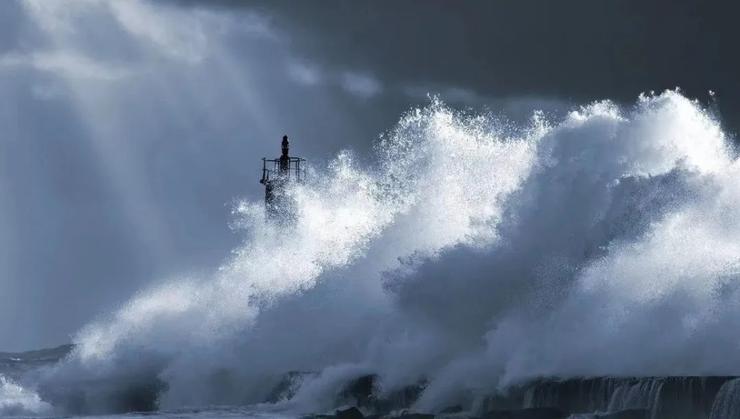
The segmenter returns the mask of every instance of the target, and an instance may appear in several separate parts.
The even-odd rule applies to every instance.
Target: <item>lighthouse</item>
[[[282,137],[281,150],[281,157],[274,159],[263,158],[262,176],[260,182],[265,188],[265,205],[267,217],[274,220],[284,220],[293,216],[293,202],[287,194],[286,188],[292,182],[302,182],[305,178],[305,159],[298,157],[290,156],[289,149],[290,144],[287,135]]]

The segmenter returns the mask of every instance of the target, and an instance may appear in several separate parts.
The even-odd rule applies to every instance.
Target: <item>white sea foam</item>
[[[379,373],[386,391],[426,378],[430,382],[418,405],[429,410],[468,395],[539,375],[650,374],[731,374],[740,372],[736,340],[726,333],[738,326],[737,282],[740,262],[739,166],[718,123],[696,103],[671,90],[660,95],[641,97],[632,109],[622,109],[609,102],[598,102],[572,112],[564,120],[547,123],[536,113],[530,126],[515,128],[488,116],[456,113],[438,102],[410,112],[377,145],[378,164],[369,168],[358,167],[349,153],[341,153],[326,170],[315,168],[313,181],[290,190],[297,203],[297,220],[289,228],[265,222],[261,203],[244,202],[235,211],[248,238],[213,278],[179,279],[143,292],[108,320],[92,324],[79,333],[75,354],[48,378],[67,383],[89,378],[130,383],[132,374],[161,379],[169,385],[161,400],[165,406],[200,403],[259,401],[270,388],[265,385],[289,370],[320,371],[317,377],[306,381],[292,402],[297,410],[329,409],[340,386],[349,379],[365,373]]]
[[[39,395],[25,388],[0,374],[0,416],[39,415],[49,414],[52,410],[49,404],[41,400]]]

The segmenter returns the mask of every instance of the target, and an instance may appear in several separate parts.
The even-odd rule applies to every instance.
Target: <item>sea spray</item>
[[[44,415],[51,413],[52,409],[51,405],[41,400],[39,395],[15,382],[0,374],[0,416]]]
[[[492,230],[491,216],[498,215],[506,193],[514,190],[530,163],[531,139],[498,139],[496,131],[483,131],[478,120],[470,124],[436,101],[429,108],[409,113],[384,149],[385,153],[378,169],[362,170],[355,166],[349,153],[343,153],[315,180],[290,191],[297,203],[297,218],[288,235],[281,226],[265,223],[260,204],[244,203],[237,208],[249,237],[228,263],[212,278],[196,280],[177,280],[141,294],[106,321],[92,324],[80,333],[74,356],[52,374],[56,379],[76,381],[87,374],[99,379],[119,364],[126,364],[124,382],[130,387],[132,371],[144,378],[141,385],[156,377],[165,377],[171,391],[166,397],[177,397],[176,389],[190,378],[174,376],[187,375],[204,367],[180,397],[191,400],[209,392],[205,388],[191,394],[192,387],[210,386],[202,377],[239,363],[223,367],[212,365],[211,357],[217,352],[220,360],[232,350],[233,339],[250,341],[249,332],[260,310],[269,309],[283,298],[312,288],[327,269],[346,267],[373,247],[374,259],[363,264],[368,270],[354,281],[374,279],[379,288],[382,271],[399,266],[399,258],[431,256],[445,247],[467,241],[474,245],[477,234]],[[254,371],[265,363],[258,361],[246,367],[250,377],[239,377],[259,384],[264,376],[280,374],[280,370]],[[494,166],[509,167],[513,173],[502,172],[495,176],[481,174]],[[414,142],[418,147],[408,151],[392,148],[401,140]],[[137,365],[128,365],[130,352],[146,360]],[[407,164],[409,159],[421,159],[435,163],[426,165]],[[393,167],[393,175],[382,169]],[[472,228],[479,223],[483,229]],[[278,368],[289,367],[283,362]],[[378,298],[388,298],[380,292]],[[477,145],[467,144],[472,139]]]
[[[561,121],[548,121],[536,113],[530,125],[516,129],[490,116],[454,112],[435,99],[428,107],[410,111],[378,144],[376,165],[360,168],[349,152],[342,152],[326,169],[316,168],[313,180],[290,191],[297,203],[297,217],[289,232],[264,221],[261,203],[242,202],[235,210],[246,241],[213,277],[174,280],[141,294],[108,319],[90,325],[78,335],[75,354],[48,374],[42,387],[73,389],[68,395],[51,392],[58,401],[83,391],[86,403],[76,406],[81,412],[107,409],[93,401],[127,394],[124,389],[150,389],[160,405],[260,402],[269,396],[270,386],[291,370],[312,372],[284,407],[303,412],[329,410],[346,382],[369,373],[377,374],[380,391],[388,392],[425,380],[427,384],[416,406],[431,411],[538,376],[700,374],[735,374],[740,364],[734,350],[738,342],[725,332],[738,326],[737,282],[740,260],[739,166],[717,121],[696,103],[671,90],[657,96],[642,96],[631,110],[607,102],[598,102],[573,111]]]

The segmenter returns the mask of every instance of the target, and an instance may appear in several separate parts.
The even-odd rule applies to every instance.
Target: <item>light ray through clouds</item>
[[[2,288],[0,334],[3,350],[19,350],[61,343],[92,316],[110,311],[109,304],[119,304],[142,285],[196,269],[205,269],[223,260],[239,239],[229,231],[229,206],[236,197],[257,192],[256,162],[260,156],[274,154],[275,138],[283,134],[286,117],[280,112],[284,97],[292,95],[290,81],[275,69],[291,60],[289,48],[267,19],[248,10],[234,14],[203,8],[184,8],[141,0],[83,0],[77,1],[19,0],[8,7],[17,14],[16,41],[0,52],[0,88],[11,99],[0,105],[3,159],[11,159],[18,151],[31,165],[27,171],[17,162],[0,167],[0,284]],[[61,141],[74,158],[50,154],[50,169],[43,160],[58,147],[37,149]],[[335,105],[320,92],[310,92],[317,106],[329,110]],[[83,202],[72,196],[57,205],[55,194],[78,193],[86,194]],[[67,180],[54,178],[72,164],[76,173]],[[59,315],[64,299],[76,306],[73,313]],[[26,224],[33,223],[34,234],[22,236]],[[34,310],[27,304],[30,298],[45,308]],[[34,322],[42,323],[47,329],[22,326]],[[38,261],[41,268],[30,268],[26,260]],[[67,249],[61,252],[57,243],[66,243]]]
[[[174,8],[159,8],[139,0],[102,2],[98,0],[85,0],[74,3],[28,0],[23,3],[29,15],[42,30],[48,44],[47,50],[24,55],[16,54],[3,57],[0,64],[15,66],[24,65],[54,74],[63,84],[81,120],[86,127],[89,146],[95,151],[99,168],[117,193],[139,241],[146,244],[151,252],[161,258],[169,258],[172,245],[164,215],[152,202],[152,192],[132,145],[131,135],[138,132],[127,125],[138,121],[127,118],[132,112],[126,108],[132,101],[121,100],[127,88],[151,92],[152,98],[165,98],[169,108],[159,110],[178,123],[189,123],[184,107],[200,103],[200,98],[208,96],[225,84],[233,91],[261,135],[268,134],[264,126],[275,126],[260,106],[262,100],[244,68],[231,61],[211,37],[218,27],[234,23],[226,16],[196,10],[187,12]],[[127,37],[147,59],[125,62],[112,62],[101,56],[92,56],[84,44],[89,34],[108,36],[100,31],[101,26],[97,21],[93,27],[87,17],[93,10],[100,17],[100,8],[111,22],[112,31],[123,31]],[[269,36],[266,26],[250,15],[250,31],[261,36]],[[183,72],[194,75],[198,80],[183,90],[176,76]],[[207,120],[218,124],[219,109],[201,107]],[[206,67],[189,73],[187,68],[200,66]],[[182,96],[187,96],[183,106]]]
[[[4,147],[0,142],[0,289],[7,290],[12,289],[13,281],[12,275],[15,269],[14,263],[17,258],[13,244],[13,238],[17,236],[17,225],[14,223],[16,208],[11,199],[11,178],[6,160],[10,158],[9,153],[4,152]],[[0,126],[4,127],[7,138],[17,138],[17,126],[11,122],[17,119],[15,106],[9,101],[0,101]],[[14,311],[18,300],[14,298],[11,293],[4,292],[0,294],[0,305]],[[9,334],[10,330],[4,330],[3,324],[0,322],[0,337]],[[5,91],[5,81],[0,80],[0,90]]]
[[[100,72],[104,73],[108,71],[91,57],[76,54],[80,47],[76,43],[78,32],[84,28],[73,28],[73,18],[93,4],[98,5],[96,0],[87,0],[75,3],[65,14],[60,10],[71,6],[60,2],[43,2],[35,0],[28,0],[24,4],[32,18],[44,32],[52,52],[45,55],[61,57],[56,61],[66,63],[62,66],[41,66],[40,69],[54,72],[65,86],[81,120],[87,128],[89,146],[94,150],[99,170],[107,179],[118,195],[137,237],[142,238],[153,254],[163,257],[169,252],[168,236],[162,217],[149,203],[144,179],[132,160],[125,127],[119,124],[121,113],[116,107],[115,101],[104,92],[117,87],[98,84],[101,80],[114,80],[97,76]],[[109,9],[113,17],[127,8],[120,4]],[[118,18],[118,22],[125,22],[133,16],[127,12],[124,18]],[[138,2],[128,2],[129,7],[139,7]],[[30,63],[38,68],[39,61],[34,59]],[[116,5],[118,1],[109,4]],[[54,71],[62,69],[67,71]]]

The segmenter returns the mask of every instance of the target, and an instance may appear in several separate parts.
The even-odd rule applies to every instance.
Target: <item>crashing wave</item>
[[[740,370],[736,339],[726,332],[740,326],[739,288],[740,266],[740,166],[718,121],[697,103],[674,91],[641,97],[632,108],[621,108],[607,100],[576,109],[559,122],[535,113],[529,126],[518,127],[494,116],[455,112],[438,101],[408,113],[376,146],[376,164],[361,168],[349,152],[343,152],[325,169],[314,168],[313,181],[292,188],[298,213],[290,234],[265,221],[261,203],[243,202],[234,210],[247,239],[212,277],[179,279],[142,292],[109,318],[89,325],[77,335],[75,350],[67,360],[44,374],[41,393],[76,412],[131,409],[126,399],[150,408],[262,402],[287,371],[316,371],[280,402],[300,413],[331,409],[344,384],[362,375],[376,374],[379,388],[388,395],[421,381],[426,383],[414,407],[431,412],[539,377],[698,375],[736,375]]]
[[[41,399],[39,395],[23,387],[0,374],[0,416],[42,415],[52,412],[52,407]]]

